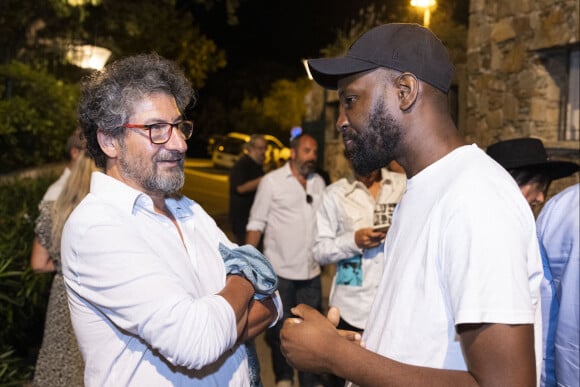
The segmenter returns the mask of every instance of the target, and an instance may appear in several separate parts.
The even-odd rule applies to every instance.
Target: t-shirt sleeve
[[[530,210],[504,200],[490,201],[499,204],[492,208],[484,205],[476,195],[467,199],[455,198],[457,211],[449,214],[449,221],[443,226],[444,242],[441,247],[441,265],[443,284],[449,297],[450,307],[456,323],[505,323],[510,324],[533,323],[537,293],[533,295],[533,287],[530,283],[531,279],[542,274],[534,271],[534,266],[529,263],[538,255],[538,249],[533,218]],[[527,215],[523,210],[530,211]]]

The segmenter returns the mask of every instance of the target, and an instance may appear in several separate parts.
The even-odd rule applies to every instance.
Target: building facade
[[[475,143],[484,148],[494,142],[519,137],[536,137],[543,141],[551,158],[580,162],[580,95],[579,72],[580,55],[579,2],[575,0],[470,0],[470,14],[467,41],[466,63],[456,63],[456,76],[450,100],[459,129],[470,143]],[[333,181],[349,174],[349,166],[343,156],[342,142],[335,126],[337,111],[336,92],[325,92],[321,118],[325,126],[324,168],[328,171]],[[579,181],[579,174],[555,182],[548,193],[549,197],[563,188]],[[321,93],[320,88],[312,93]]]

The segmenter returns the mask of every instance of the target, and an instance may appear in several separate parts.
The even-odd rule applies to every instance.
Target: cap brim
[[[323,58],[306,60],[313,78],[320,85],[325,88],[335,90],[337,89],[338,80],[352,74],[366,71],[380,67],[379,65],[354,58],[348,57],[342,57],[338,58]]]

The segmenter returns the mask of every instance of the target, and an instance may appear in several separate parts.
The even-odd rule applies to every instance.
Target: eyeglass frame
[[[185,141],[186,140],[190,139],[193,133],[194,127],[193,121],[189,120],[181,120],[174,123],[164,122],[158,122],[150,124],[132,124],[128,123],[121,126],[123,128],[136,129],[147,130],[149,139],[152,144],[161,145],[166,144],[171,138],[173,131],[174,127],[178,129],[184,136]],[[155,125],[169,125],[169,129],[167,131],[167,137],[164,141],[160,142],[154,141],[151,132]],[[183,124],[189,124],[191,128],[189,135],[185,133],[178,127]]]

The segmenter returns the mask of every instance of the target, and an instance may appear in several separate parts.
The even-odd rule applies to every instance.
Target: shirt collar
[[[140,209],[142,209],[153,212],[153,202],[150,196],[140,191],[135,189],[116,179],[101,172],[93,172],[91,179],[91,185],[90,192],[102,200],[123,211],[134,214]],[[185,218],[193,215],[191,208],[191,200],[182,195],[179,199],[167,198],[165,202],[172,214],[178,218]]]

